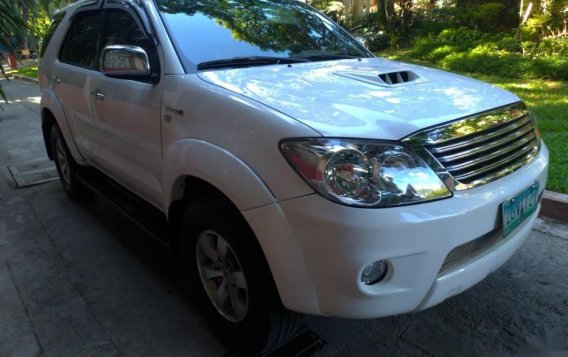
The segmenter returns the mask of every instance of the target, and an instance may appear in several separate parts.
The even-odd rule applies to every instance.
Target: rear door
[[[97,9],[90,9],[86,8],[76,13],[70,19],[71,23],[61,47],[55,66],[53,77],[51,78],[53,89],[61,102],[72,131],[77,146],[83,158],[90,162],[98,155],[98,142],[91,96],[91,84],[95,78],[103,76],[97,71],[98,63],[98,47],[102,24],[102,12]]]

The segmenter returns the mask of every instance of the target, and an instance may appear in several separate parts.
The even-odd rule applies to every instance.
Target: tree
[[[17,53],[18,48],[28,48],[28,38],[31,36],[39,39],[43,37],[49,26],[49,19],[54,10],[73,2],[72,0],[58,0],[54,1],[42,0],[0,0],[0,49],[6,52],[0,51],[0,61],[5,60],[6,53]],[[5,94],[0,84],[0,98],[7,102]],[[0,66],[0,72],[7,80],[8,78],[2,66]]]
[[[9,53],[16,53],[17,49],[14,40],[17,36],[22,34],[26,28],[26,24],[22,18],[19,6],[17,5],[22,4],[30,5],[30,0],[23,0],[18,2],[7,0],[0,0],[0,46],[5,49]],[[0,97],[7,102],[7,99],[1,85],[0,86]],[[3,76],[7,78],[7,76],[2,65],[0,66],[0,70]],[[5,54],[0,51],[0,60],[5,60]]]

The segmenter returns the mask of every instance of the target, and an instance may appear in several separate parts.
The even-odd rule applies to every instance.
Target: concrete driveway
[[[69,201],[57,181],[18,189],[6,166],[46,157],[40,129],[38,87],[31,84],[1,80],[11,102],[0,114],[0,356],[114,356],[220,356],[227,353],[221,342],[209,333],[176,266],[171,261],[167,250],[101,199],[79,204]],[[506,265],[473,288],[433,308],[419,313],[375,320],[352,320],[312,317],[307,320],[307,327],[326,343],[315,356],[373,356],[402,355],[469,356],[542,355],[546,352],[559,356],[568,356],[568,226],[541,220],[524,246]]]

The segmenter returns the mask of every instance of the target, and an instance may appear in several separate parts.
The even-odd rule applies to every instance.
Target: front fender
[[[166,207],[181,196],[180,188],[178,184],[183,177],[191,176],[201,179],[219,189],[241,211],[263,206],[276,202],[276,198],[265,184],[251,168],[238,158],[228,151],[210,143],[196,139],[182,139],[169,146],[164,154],[164,187],[172,188],[165,191],[163,207]]]
[[[49,153],[48,144],[49,146],[49,132],[45,125],[46,125],[45,110],[49,110],[53,116],[57,124],[61,131],[70,152],[75,161],[79,164],[84,165],[86,164],[83,159],[76,145],[69,122],[66,116],[62,106],[59,100],[53,91],[49,89],[43,89],[40,105],[42,109],[42,128],[44,135],[44,140]]]

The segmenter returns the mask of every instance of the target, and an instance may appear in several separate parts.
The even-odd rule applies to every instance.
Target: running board
[[[128,218],[134,223],[138,225],[150,234],[162,241],[168,242],[168,228],[166,216],[158,209],[137,196],[133,193],[103,173],[93,168],[80,167],[77,173],[77,177],[83,184],[117,208]]]

